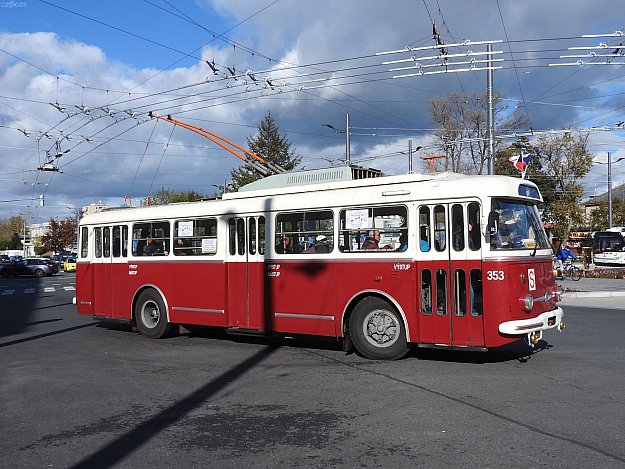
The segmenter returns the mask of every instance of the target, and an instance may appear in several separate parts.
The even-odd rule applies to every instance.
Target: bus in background
[[[269,176],[216,200],[109,211],[83,217],[80,221],[76,303],[80,314],[130,321],[145,337],[162,338],[178,331],[179,325],[220,327],[234,334],[299,334],[333,337],[370,359],[398,359],[412,346],[484,350],[525,338],[530,345],[537,344],[545,330],[563,328],[563,315],[552,271],[552,253],[536,206],[543,200],[536,186],[529,181],[502,176],[471,176],[449,173],[434,175],[415,174],[358,179],[359,171],[349,166]]]
[[[620,267],[625,266],[625,228],[610,228],[605,231],[595,232],[593,236],[593,258],[595,265],[602,266],[609,266]]]

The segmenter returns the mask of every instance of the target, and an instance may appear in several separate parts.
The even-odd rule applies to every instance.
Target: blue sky
[[[269,111],[307,168],[339,163],[344,156],[344,136],[322,126],[326,122],[343,129],[347,112],[350,116],[352,161],[394,174],[406,172],[408,139],[421,148],[419,155],[440,153],[433,143],[429,107],[432,99],[455,92],[485,92],[487,74],[482,71],[425,75],[394,79],[391,67],[414,66],[416,61],[384,66],[382,62],[432,56],[432,50],[377,56],[378,52],[433,46],[432,21],[445,44],[494,40],[493,48],[504,56],[503,68],[494,72],[496,92],[505,100],[507,114],[517,109],[528,114],[535,131],[604,126],[609,130],[591,133],[590,150],[604,163],[610,150],[614,160],[625,155],[623,131],[613,127],[625,119],[625,65],[548,66],[577,61],[560,57],[582,52],[570,48],[598,46],[603,41],[612,62],[625,61],[617,52],[624,37],[581,38],[586,34],[611,33],[625,28],[623,0],[606,0],[600,8],[586,0],[505,2],[501,0],[437,0],[380,2],[372,0],[302,2],[295,0],[110,1],[106,2],[33,0],[0,4],[0,200],[17,200],[0,204],[0,218],[26,212],[33,221],[43,221],[61,211],[99,201],[119,206],[127,194],[138,200],[161,188],[211,193],[240,161],[194,134],[148,118],[148,111],[169,114],[217,133],[244,146],[263,118]],[[606,189],[605,165],[597,165],[586,179],[587,196]],[[53,163],[62,171],[51,173],[37,171],[58,149],[65,154]],[[625,182],[625,160],[613,166],[613,184]],[[484,52],[484,45],[449,48],[466,53]],[[44,192],[47,206],[41,210],[34,202]],[[214,75],[206,61],[215,61],[218,72]],[[60,110],[49,104],[58,102]]]

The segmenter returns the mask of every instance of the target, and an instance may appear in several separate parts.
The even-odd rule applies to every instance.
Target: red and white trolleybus
[[[161,338],[171,334],[180,325],[220,326],[231,332],[300,334],[336,337],[371,359],[397,359],[405,354],[410,344],[487,350],[525,337],[530,344],[537,343],[546,329],[563,329],[563,311],[557,304],[559,297],[552,271],[552,252],[536,207],[542,198],[536,186],[527,180],[500,176],[471,176],[447,173],[435,175],[414,174],[360,179],[353,178],[356,168],[343,167],[273,175],[215,200],[109,211],[86,216],[80,221],[76,303],[80,314],[131,321],[146,337]]]

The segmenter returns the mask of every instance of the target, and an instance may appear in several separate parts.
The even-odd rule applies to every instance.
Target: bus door
[[[112,316],[120,318],[124,317],[128,318],[131,313],[131,307],[130,302],[125,302],[125,296],[127,292],[126,286],[128,277],[128,265],[127,261],[128,249],[128,226],[113,226],[111,232],[111,256],[107,259],[111,260],[109,269],[111,278],[110,283],[112,287],[111,292],[111,298]]]
[[[480,230],[480,206],[478,202],[450,204],[449,209],[450,230],[451,234],[449,246],[450,265],[448,274],[451,281],[449,285],[449,312],[451,324],[452,345],[463,346],[484,346],[483,310],[482,305],[482,245]]]
[[[95,251],[95,261],[93,266],[94,278],[94,315],[101,317],[113,317],[112,273],[110,241],[111,239],[111,227],[94,227]]]
[[[444,345],[479,346],[484,344],[483,328],[481,310],[481,251],[479,233],[479,204],[473,202],[468,204],[442,204],[421,206],[418,213],[419,233],[418,292],[419,342]],[[467,220],[477,220],[469,229]],[[469,312],[472,304],[474,313]]]
[[[228,232],[227,283],[228,325],[232,327],[261,330],[265,330],[264,315],[264,264],[265,242],[265,217],[233,217],[228,220]]]

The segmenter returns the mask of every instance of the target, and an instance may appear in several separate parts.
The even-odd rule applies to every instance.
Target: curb
[[[583,298],[616,297],[625,297],[625,291],[597,291],[595,292],[563,292],[563,298]]]

